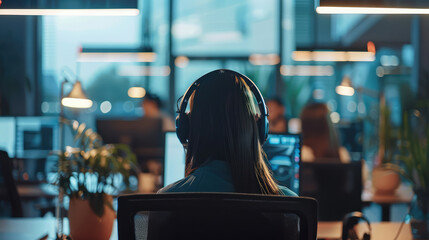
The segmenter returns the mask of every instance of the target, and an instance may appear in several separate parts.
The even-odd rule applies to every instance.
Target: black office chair
[[[317,200],[309,198],[259,195],[253,194],[221,193],[172,193],[168,194],[134,195],[120,196],[118,200],[118,212],[117,216],[119,240],[140,239],[148,239],[152,240],[159,239],[296,239],[315,240],[317,233]]]
[[[300,169],[300,195],[315,198],[319,204],[318,221],[341,221],[346,213],[362,210],[362,202],[361,198],[362,190],[362,164],[360,160],[355,162],[347,163],[314,163],[302,162]]]
[[[7,152],[0,150],[0,166],[1,172],[0,181],[0,185],[5,185],[0,189],[2,190],[0,194],[4,196],[6,200],[10,203],[12,214],[11,212],[12,217],[23,217],[23,211],[20,197],[18,193],[16,185],[12,175],[12,163],[9,157]]]

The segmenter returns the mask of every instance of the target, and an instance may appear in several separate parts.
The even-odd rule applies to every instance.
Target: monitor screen
[[[177,137],[176,132],[166,132],[165,137],[165,144],[164,167],[164,179],[163,183],[165,187],[166,186],[179,180],[183,178],[185,174],[185,153],[184,149],[182,145]]]
[[[161,118],[151,118],[147,117],[147,118],[136,119],[132,120],[110,119],[97,119],[97,131],[103,139],[104,143],[114,144],[119,143],[129,144],[133,148],[152,148],[157,147],[162,148],[163,145],[162,120]]]
[[[265,152],[274,177],[280,185],[287,187],[299,195],[299,171],[301,156],[301,142],[300,135],[282,134],[269,134],[268,138],[266,142],[263,146],[264,152]]]
[[[46,158],[52,150],[58,150],[59,126],[59,121],[58,117],[16,117],[16,157],[21,158]]]
[[[275,178],[279,184],[287,187],[299,195],[299,168],[301,156],[300,154],[301,146],[300,148],[301,141],[299,135],[280,135],[270,134],[266,142],[263,147]],[[164,187],[183,178],[185,174],[185,153],[182,145],[178,139],[175,132],[167,132],[165,138],[165,148],[164,171]]]
[[[97,131],[102,138],[104,143],[112,144],[116,144],[120,143],[129,145],[134,153],[135,153],[139,164],[142,168],[142,170],[147,171],[147,161],[154,159],[162,160],[164,152],[164,133],[162,130],[162,118],[155,118],[145,117],[143,118],[130,120],[112,119],[97,119]]]
[[[10,158],[14,158],[15,156],[15,151],[16,129],[16,122],[14,117],[0,117],[0,150],[3,150],[7,152]]]

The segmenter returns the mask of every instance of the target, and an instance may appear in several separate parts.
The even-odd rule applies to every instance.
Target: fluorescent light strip
[[[280,61],[280,57],[276,54],[265,54],[267,55],[259,54],[253,54],[249,56],[249,62],[253,65],[275,65],[279,63]]]
[[[51,15],[74,16],[135,16],[139,15],[139,9],[0,9],[0,15],[31,15],[38,16]]]
[[[347,51],[294,51],[292,54],[292,59],[295,61],[311,61],[332,62],[370,62],[375,60],[375,54],[371,52]]]
[[[78,58],[78,62],[154,62],[156,58],[156,53],[152,52],[135,52],[137,53],[129,52],[125,52],[121,53],[113,52],[99,53],[101,52],[95,53],[84,53],[80,52]]]
[[[316,8],[316,12],[319,14],[429,14],[429,9],[425,8],[388,8],[366,7],[334,7],[320,6]]]
[[[147,76],[169,76],[169,75],[171,71],[169,66],[122,66],[117,70],[117,74],[120,76],[132,77]]]
[[[334,68],[331,66],[322,66],[302,65],[282,65],[280,69],[281,74],[284,76],[333,76],[334,74]]]

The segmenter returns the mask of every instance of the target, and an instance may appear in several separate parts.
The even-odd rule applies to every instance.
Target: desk
[[[29,239],[39,239],[47,234],[49,240],[54,239],[55,233],[56,219],[51,217],[47,218],[14,218],[0,219],[0,239],[16,240]],[[117,240],[117,226],[116,222],[115,222],[110,240]],[[69,234],[69,226],[68,219],[64,219],[64,232]]]
[[[17,185],[17,190],[20,197],[25,199],[28,198],[32,199],[35,198],[41,198],[52,199],[57,197],[58,193],[58,187],[51,184],[45,183],[41,184],[29,184]]]
[[[411,186],[407,185],[401,184],[394,194],[390,195],[382,195],[375,193],[375,191],[372,187],[370,183],[366,184],[365,188],[362,193],[362,202],[373,202],[379,204],[382,208],[382,217],[381,221],[385,222],[390,221],[390,209],[392,204],[405,203],[410,203],[412,200],[414,194]]]
[[[371,226],[372,229],[371,234],[371,239],[376,240],[393,240],[397,233],[401,224],[400,222],[381,222],[379,223],[372,223]],[[318,234],[317,232],[318,239],[340,239],[342,232],[342,222],[319,222],[318,225]],[[411,229],[409,224],[404,224],[404,225],[397,240],[411,240],[412,236]],[[362,224],[359,229],[359,234],[362,231],[367,231],[367,226],[364,224]]]
[[[43,235],[50,234],[48,239],[52,239],[55,235],[55,218],[16,218],[14,219],[11,218],[7,219],[0,219],[0,239],[16,240],[25,239],[40,239]],[[372,239],[378,240],[379,239],[383,239],[393,240],[401,224],[397,222],[382,222],[380,223],[375,223],[371,224],[372,228]],[[319,222],[318,227],[318,238],[329,239],[338,239],[341,237],[342,227],[342,222]],[[407,223],[402,229],[401,233],[398,240],[411,240],[412,238],[410,226]],[[110,240],[117,240],[117,223],[115,222]],[[64,219],[64,232],[67,233],[69,232],[68,220]],[[362,227],[365,229],[366,225]]]
[[[58,187],[51,184],[46,183],[42,183],[40,184],[17,184],[17,190],[19,195],[21,199],[35,199],[39,198],[52,199],[56,198],[58,194]],[[1,189],[0,192],[0,199],[4,199],[7,195],[6,196],[7,193],[5,189]]]

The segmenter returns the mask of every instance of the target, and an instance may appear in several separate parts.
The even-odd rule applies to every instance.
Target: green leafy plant
[[[399,133],[398,129],[393,126],[391,122],[391,112],[389,108],[385,105],[380,107],[380,114],[379,145],[379,158],[382,164],[392,163],[395,158],[394,157],[398,150],[397,146],[399,138]]]
[[[401,152],[398,156],[398,158],[402,164],[401,165],[393,164],[387,164],[388,167],[395,170],[411,182],[415,191],[421,191],[429,193],[429,124],[428,119],[424,116],[420,115],[420,111],[416,110],[414,113],[415,117],[409,118],[408,114],[404,114],[403,128],[401,132],[401,145],[400,143]],[[410,119],[411,121],[413,124],[410,123]]]
[[[59,154],[59,173],[56,182],[64,194],[72,198],[88,200],[91,208],[97,216],[101,217],[104,213],[104,206],[106,205],[113,209],[113,207],[107,197],[118,192],[122,186],[129,189],[130,183],[131,169],[135,166],[136,158],[128,146],[123,144],[107,145],[103,145],[101,137],[95,132],[91,128],[87,128],[84,123],[80,124],[76,121],[63,120],[64,124],[71,127],[74,135],[74,141],[77,146],[73,147],[67,146],[65,152]]]

